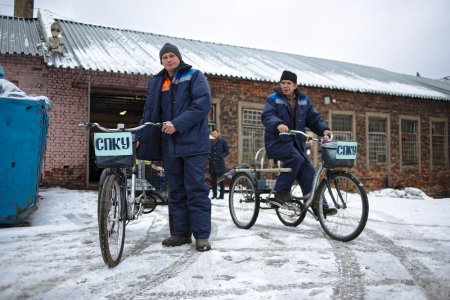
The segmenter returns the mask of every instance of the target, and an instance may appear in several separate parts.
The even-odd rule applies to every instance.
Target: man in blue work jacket
[[[207,80],[202,73],[183,62],[179,48],[167,42],[161,49],[159,54],[161,63],[165,68],[149,80],[147,96],[144,108],[143,122],[156,122],[164,124],[161,129],[153,126],[148,126],[143,129],[140,138],[139,155],[141,159],[154,160],[162,160],[169,186],[169,210],[172,221],[171,236],[162,241],[163,246],[169,247],[192,243],[191,234],[196,240],[196,251],[207,251],[211,249],[209,238],[211,230],[211,201],[208,196],[209,188],[205,181],[206,166],[210,148],[208,121],[208,115],[211,105],[211,93]]]
[[[281,173],[277,179],[274,189],[276,199],[282,202],[291,202],[290,189],[296,179],[299,184],[304,195],[311,192],[315,170],[308,157],[305,139],[301,136],[278,135],[287,132],[291,129],[305,131],[306,126],[319,136],[331,136],[332,132],[325,121],[322,120],[319,113],[315,111],[308,97],[299,90],[297,83],[297,74],[284,70],[280,79],[280,85],[275,88],[273,93],[268,96],[261,117],[262,122],[265,128],[264,141],[265,139],[265,147],[268,158],[273,159],[280,160],[285,168],[292,168],[292,171]],[[336,208],[329,208],[324,205],[323,212],[329,215],[337,213]]]

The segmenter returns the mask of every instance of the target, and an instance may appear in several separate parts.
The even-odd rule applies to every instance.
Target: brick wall
[[[450,126],[450,101],[429,100],[413,98],[334,90],[300,86],[301,90],[310,98],[316,108],[325,120],[330,121],[330,111],[348,111],[354,113],[356,125],[356,139],[358,143],[358,153],[356,166],[351,171],[362,180],[368,190],[378,189],[387,187],[389,176],[392,188],[416,187],[420,188],[430,195],[437,196],[450,196],[450,176],[449,165],[431,168],[430,157],[430,118],[445,118]],[[212,88],[213,99],[219,107],[220,114],[218,123],[222,134],[229,142],[230,154],[226,161],[227,167],[231,168],[238,163],[238,138],[239,126],[238,117],[239,102],[247,102],[259,104],[264,103],[265,99],[273,90],[275,83],[257,82],[243,80],[220,78],[208,78]],[[367,141],[366,130],[366,121],[367,113],[384,113],[390,116],[390,157],[388,166],[368,166],[366,145]],[[402,169],[400,158],[399,115],[420,117],[420,167],[415,169]],[[336,99],[336,103],[324,104],[323,97],[328,96],[332,99]]]
[[[430,132],[430,118],[440,117],[445,118],[450,126],[450,101],[427,100],[421,99],[326,89],[309,87],[301,87],[302,91],[308,95],[324,119],[329,120],[331,111],[350,111],[354,113],[357,128],[356,137],[359,144],[357,163],[352,172],[364,182],[367,189],[377,189],[386,187],[387,177],[391,177],[392,187],[399,188],[412,186],[417,187],[434,196],[450,196],[450,176],[449,165],[431,168],[429,150]],[[99,90],[110,90],[146,93],[148,76],[124,74],[113,74],[90,71],[49,68],[43,63],[41,58],[18,55],[0,55],[0,62],[5,69],[5,79],[16,82],[25,92],[48,96],[53,102],[53,107],[50,113],[51,121],[48,136],[44,165],[43,184],[51,186],[84,187],[86,182],[86,160],[87,138],[86,130],[78,127],[79,123],[87,120],[88,94],[89,88]],[[214,100],[218,108],[218,123],[221,133],[229,141],[230,155],[225,162],[230,169],[239,162],[238,152],[239,142],[239,105],[245,102],[257,105],[263,105],[266,97],[274,89],[275,83],[260,82],[208,76]],[[366,144],[366,113],[385,113],[390,115],[390,163],[386,166],[368,166]],[[402,169],[400,162],[399,119],[401,115],[416,116],[420,117],[420,167],[416,169]],[[336,103],[324,104],[323,99],[324,95],[336,100]]]
[[[43,182],[48,185],[57,185],[73,187],[80,187],[85,186],[86,178],[86,153],[88,137],[86,129],[77,125],[88,120],[88,99],[89,89],[113,90],[132,92],[137,90],[145,93],[148,76],[120,74],[113,75],[108,73],[53,69],[49,74],[49,83],[48,97],[53,100],[53,108],[50,114],[52,121],[49,132],[49,137],[45,159],[44,175]]]
[[[92,88],[108,90],[119,90],[129,92],[138,90],[145,94],[148,76],[120,74],[112,74],[90,71],[49,68],[43,64],[42,59],[38,57],[30,57],[19,55],[0,55],[0,62],[5,70],[5,78],[15,83],[23,90],[28,93],[33,93],[37,95],[44,95],[52,100],[52,108],[49,114],[51,121],[48,132],[42,175],[42,184],[46,186],[61,186],[73,188],[85,187],[86,179],[87,131],[77,125],[88,120],[88,99],[89,83]]]

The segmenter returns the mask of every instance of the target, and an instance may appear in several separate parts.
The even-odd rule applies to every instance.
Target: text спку
[[[130,139],[126,137],[119,137],[117,138],[100,138],[95,141],[95,146],[97,150],[105,150],[109,151],[114,150],[122,150],[129,149],[131,145]]]

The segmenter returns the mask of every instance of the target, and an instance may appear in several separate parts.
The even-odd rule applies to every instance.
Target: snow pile
[[[421,190],[417,188],[412,187],[408,187],[403,190],[393,189],[391,189],[391,188],[379,190],[367,193],[371,196],[376,197],[389,197],[398,198],[417,199],[421,199],[425,200],[434,199],[427,195]]]

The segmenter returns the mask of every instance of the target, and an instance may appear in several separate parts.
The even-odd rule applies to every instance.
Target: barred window
[[[214,129],[215,127],[217,130],[216,117],[216,104],[213,104],[212,103],[210,112],[208,114],[208,126],[210,130]]]
[[[369,164],[377,165],[378,164],[387,164],[387,118],[379,117],[368,117],[368,146]]]
[[[418,147],[419,147],[418,140],[418,121],[414,120],[403,119],[401,122],[401,145],[402,149],[401,153],[402,157],[401,160],[403,165],[409,166],[413,166],[418,165],[419,158],[418,155],[419,152]]]
[[[247,109],[243,108],[242,113],[242,161],[249,164],[253,164],[254,156],[259,148],[264,147],[264,128],[261,122],[261,110]]]
[[[446,147],[447,143],[446,138],[447,137],[446,130],[447,126],[445,121],[431,121],[431,129],[432,153],[431,151],[432,157],[432,164],[437,166],[438,165],[444,165],[448,162],[445,154],[446,152]]]
[[[332,117],[332,130],[336,140],[345,141],[351,141],[353,138],[352,130],[353,126],[353,116],[351,115],[343,115],[333,114]]]

